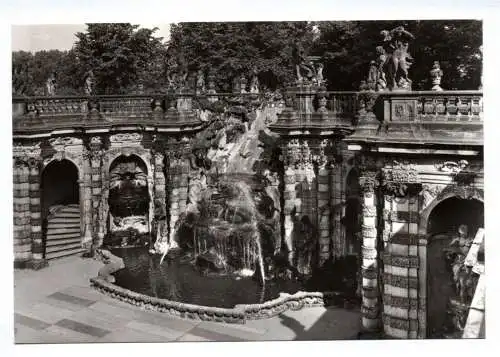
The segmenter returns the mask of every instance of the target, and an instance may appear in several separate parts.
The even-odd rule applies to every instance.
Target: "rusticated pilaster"
[[[378,274],[377,227],[376,196],[375,191],[379,184],[377,172],[365,170],[360,174],[360,184],[363,194],[363,199],[362,204],[363,208],[362,219],[362,318],[362,324],[364,329],[371,331],[378,329],[380,324],[380,308]]]
[[[40,193],[40,170],[41,162],[39,158],[31,158],[27,161],[29,169],[29,203],[31,234],[31,246],[32,258],[31,265],[33,269],[39,269],[46,266],[48,264],[44,259],[44,248],[42,236]]]

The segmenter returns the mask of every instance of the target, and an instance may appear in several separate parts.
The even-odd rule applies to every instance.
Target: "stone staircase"
[[[85,251],[81,246],[80,215],[80,208],[78,204],[71,204],[58,208],[55,212],[49,216],[47,224],[45,258],[49,260],[81,253]]]

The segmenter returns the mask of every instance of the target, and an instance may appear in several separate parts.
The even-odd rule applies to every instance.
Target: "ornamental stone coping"
[[[92,287],[106,294],[123,301],[149,310],[153,310],[170,314],[176,316],[198,320],[211,321],[216,321],[230,323],[244,323],[248,319],[260,319],[267,318],[278,315],[287,310],[298,310],[306,307],[323,306],[333,298],[341,296],[341,293],[329,292],[325,293],[313,292],[298,292],[292,295],[284,293],[281,293],[279,297],[275,299],[261,304],[237,305],[233,309],[202,306],[172,301],[153,297],[131,291],[108,282],[104,278],[97,277],[90,279]]]

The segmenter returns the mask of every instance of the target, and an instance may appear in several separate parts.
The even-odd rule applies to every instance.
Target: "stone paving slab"
[[[40,302],[33,304],[29,305],[25,305],[15,306],[15,311],[23,315],[43,321],[50,324],[53,324],[60,320],[68,317],[72,315],[74,311],[66,309],[62,307],[57,307],[43,303],[44,302]]]
[[[360,318],[359,312],[335,308],[308,308],[297,311],[288,311],[278,316],[264,320],[248,320],[244,325],[200,321],[178,318],[168,314],[139,308],[100,293],[90,287],[89,279],[95,276],[101,264],[91,259],[82,259],[78,257],[69,257],[51,262],[50,266],[39,271],[15,271],[14,277],[15,287],[15,343],[26,343],[140,342],[199,341],[269,341],[335,339],[354,339],[359,330]]]
[[[103,337],[111,332],[111,331],[76,321],[68,319],[63,319],[55,324],[55,326],[61,327],[84,334],[93,336],[98,338]]]
[[[188,334],[183,335],[180,339],[176,340],[179,342],[210,342],[211,340],[198,336],[187,333]]]
[[[121,343],[127,342],[132,343],[161,343],[166,342],[165,336],[156,335],[133,329],[127,328],[122,328],[112,332],[104,337],[97,340],[96,342],[107,343],[114,343],[112,342]]]
[[[49,339],[47,343],[89,343],[97,341],[97,337],[68,328],[64,326],[52,325],[43,332],[49,332],[48,337]],[[45,344],[45,341],[38,341]]]
[[[181,337],[185,334],[185,331],[179,330],[172,328],[168,328],[163,326],[159,326],[155,324],[142,322],[138,321],[132,321],[126,324],[127,329],[128,328],[140,331],[146,333],[165,337],[165,342],[169,341],[173,341]]]
[[[88,309],[87,309],[76,312],[67,318],[73,321],[93,326],[107,330],[115,330],[120,328],[124,326],[132,320],[119,317],[106,313],[97,313]]]
[[[42,330],[52,325],[50,324],[40,320],[16,313],[15,312],[14,320],[15,324],[20,324],[31,328],[37,330]]]

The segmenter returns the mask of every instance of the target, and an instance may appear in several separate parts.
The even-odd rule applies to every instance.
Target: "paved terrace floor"
[[[145,310],[114,299],[98,292],[90,287],[89,278],[96,276],[101,263],[94,260],[74,256],[50,262],[50,267],[37,271],[27,270],[14,270],[15,314],[15,344],[34,343],[138,342],[201,341],[247,341],[330,340],[355,339],[360,327],[360,316],[358,311],[335,308],[326,308],[318,307],[286,312],[279,316],[264,320],[247,321],[244,325],[197,321],[173,317],[163,313]]]

